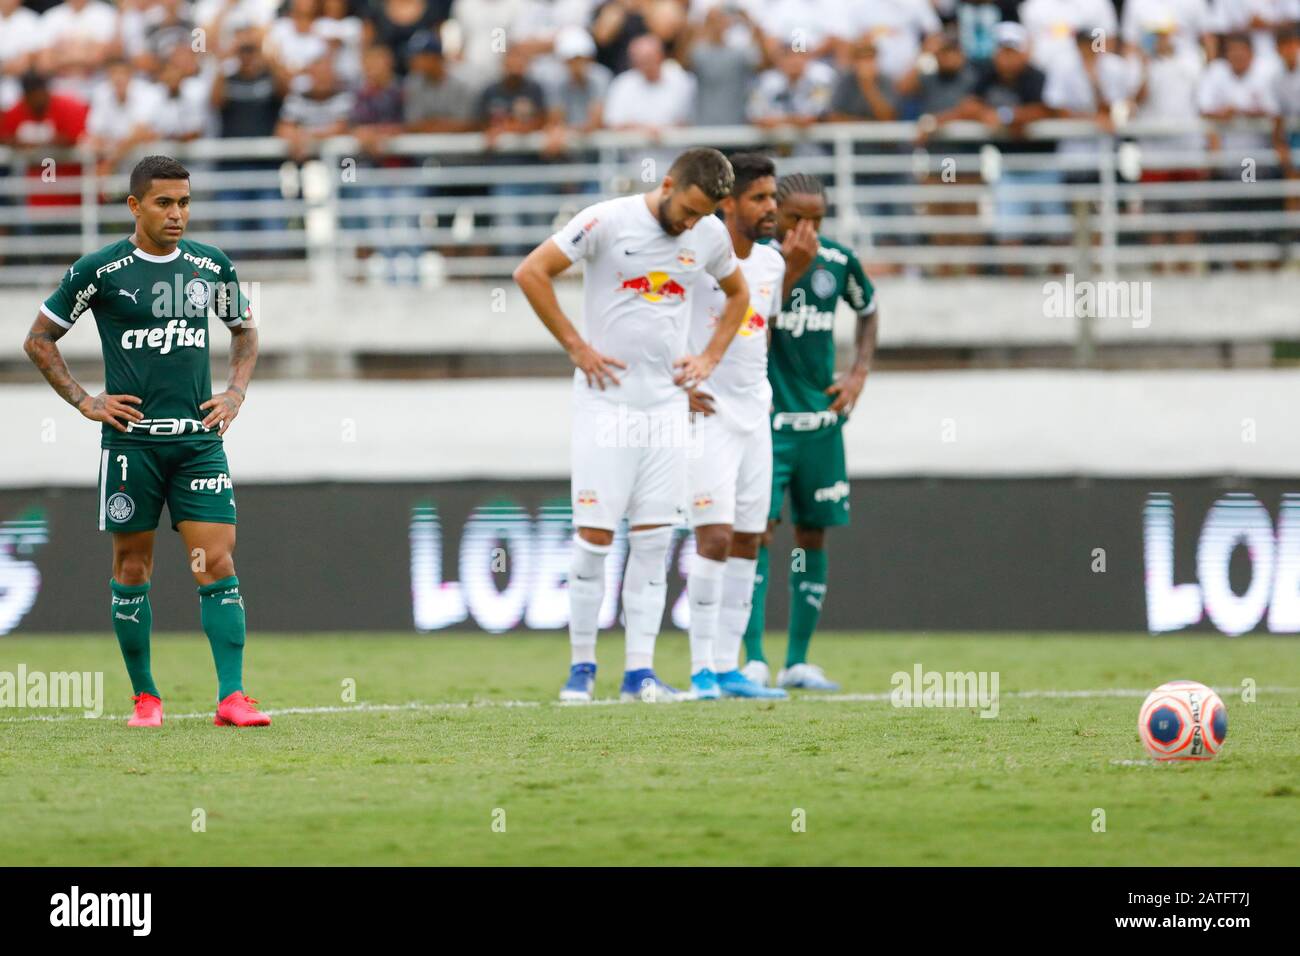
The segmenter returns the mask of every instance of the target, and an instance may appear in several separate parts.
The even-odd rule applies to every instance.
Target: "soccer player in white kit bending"
[[[750,152],[731,156],[735,179],[731,195],[720,203],[720,210],[749,289],[750,306],[733,342],[704,388],[690,392],[695,447],[707,450],[688,457],[688,500],[696,547],[688,572],[692,689],[700,700],[722,697],[785,698],[787,692],[752,682],[739,668],[739,650],[750,616],[758,552],[767,527],[772,485],[773,454],[769,415],[773,393],[766,374],[770,323],[781,311],[785,260],[776,247],[758,243],[776,234],[775,164],[769,157]],[[710,340],[719,325],[725,302],[721,288],[705,279],[693,301],[688,346],[693,350]]]
[[[562,229],[531,252],[513,274],[533,309],[575,363],[571,496],[576,529],[569,572],[571,671],[559,697],[568,701],[592,701],[596,674],[595,645],[605,586],[605,562],[620,520],[628,518],[629,552],[621,593],[626,633],[626,663],[621,695],[626,700],[667,701],[690,697],[661,682],[653,671],[653,652],[665,605],[668,549],[685,500],[687,445],[689,441],[687,391],[707,379],[734,338],[749,307],[749,293],[725,227],[713,214],[719,201],[730,193],[734,177],[730,162],[716,150],[696,147],[679,155],[658,187],[648,193],[605,201],[584,209]],[[701,353],[686,352],[691,300],[704,272],[716,280],[726,300],[716,329]],[[555,294],[554,276],[584,260],[584,336],[563,313]]]

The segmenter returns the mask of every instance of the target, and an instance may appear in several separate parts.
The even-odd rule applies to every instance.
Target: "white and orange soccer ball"
[[[1141,708],[1138,721],[1139,736],[1151,756],[1160,761],[1200,761],[1213,759],[1222,747],[1227,735],[1227,714],[1222,700],[1211,688],[1191,680],[1177,680],[1163,684],[1148,695]]]

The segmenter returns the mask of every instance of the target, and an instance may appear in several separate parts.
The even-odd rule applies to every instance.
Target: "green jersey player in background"
[[[218,679],[217,726],[265,726],[271,719],[254,708],[241,683],[246,613],[233,561],[236,516],[233,486],[221,439],[242,406],[257,357],[257,332],[230,260],[219,249],[183,238],[190,214],[189,171],[169,156],[148,156],[131,172],[127,204],[136,223],[134,233],[76,261],[42,307],[26,339],[25,351],[57,393],[89,420],[101,423],[101,450],[98,466],[97,528],[112,534],[111,618],[133,688],[135,707],[129,726],[162,726],[162,702],[150,669],[151,610],[149,600],[155,533],[164,501],[173,527],[182,535],[198,588],[201,623],[211,645]],[[91,396],[73,379],[58,348],[57,341],[86,314],[92,314],[101,340],[106,379],[105,392]],[[209,313],[214,313],[232,334],[229,384],[224,392],[213,395],[207,337]]]
[[[879,319],[874,290],[853,250],[817,234],[826,211],[824,188],[816,177],[794,173],[777,181],[777,237],[786,260],[783,305],[772,330],[768,368],[772,392],[773,474],[768,542],[773,524],[780,519],[787,489],[791,500],[795,545],[790,574],[791,603],[786,661],[776,680],[779,687],[838,691],[839,687],[806,659],[825,599],[827,578],[826,529],[849,523],[849,494],[842,429],[864,387],[876,346]],[[769,560],[767,543],[760,550],[750,619],[745,636],[747,663],[743,673],[757,684],[766,684],[770,676],[762,645]],[[857,317],[855,349],[850,366],[842,376],[835,376],[834,318],[839,299],[845,300]]]

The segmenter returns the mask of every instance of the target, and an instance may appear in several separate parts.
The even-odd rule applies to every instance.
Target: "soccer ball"
[[[1200,683],[1188,680],[1177,680],[1163,684],[1148,695],[1141,707],[1138,722],[1139,735],[1148,752],[1160,761],[1211,760],[1219,753],[1227,734],[1227,715],[1223,702],[1213,690]]]

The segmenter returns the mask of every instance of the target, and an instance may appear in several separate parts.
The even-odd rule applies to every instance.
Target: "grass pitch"
[[[1297,865],[1300,857],[1300,660],[1294,640],[1266,638],[827,634],[813,641],[814,659],[859,699],[563,707],[552,703],[569,661],[564,636],[253,635],[245,673],[250,692],[277,713],[272,728],[236,730],[211,726],[215,685],[207,643],[200,635],[156,635],[152,657],[169,718],[160,732],[125,728],[130,691],[112,636],[0,638],[0,671],[104,671],[108,719],[87,720],[69,712],[0,709],[0,865],[519,864],[870,864]],[[1194,678],[1222,689],[1230,719],[1228,742],[1216,762],[1184,766],[1148,764],[1134,729],[1142,694],[1167,679]],[[894,671],[910,671],[918,661],[927,670],[1000,672],[1000,716],[984,720],[972,709],[895,709],[886,699]],[[623,648],[617,636],[602,638],[599,696],[615,698]],[[688,663],[684,636],[662,637],[658,672],[680,686]],[[1259,685],[1253,704],[1231,691],[1249,677]],[[1091,691],[1095,696],[1041,696],[1042,691]],[[778,662],[785,640],[769,638],[769,654]],[[356,704],[342,699],[347,680],[355,681]],[[1105,811],[1105,832],[1094,832],[1097,808]],[[202,810],[207,829],[195,833],[196,810]]]

